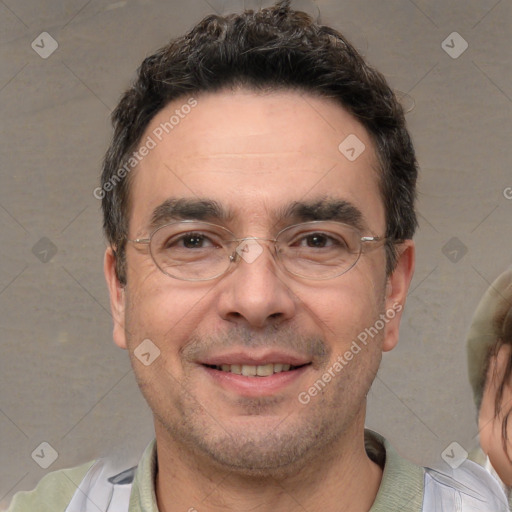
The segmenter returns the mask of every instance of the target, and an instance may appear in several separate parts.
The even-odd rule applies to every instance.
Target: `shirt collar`
[[[149,444],[144,451],[137,468],[132,487],[130,499],[129,512],[158,512],[155,488],[157,469],[158,468],[157,461],[156,441],[154,438]]]
[[[424,469],[402,458],[383,437],[367,428],[365,432],[365,443],[369,457],[373,460],[385,460],[381,483],[375,500],[369,512],[395,512],[396,510],[421,511],[424,494]],[[368,446],[372,446],[376,454],[369,450]]]

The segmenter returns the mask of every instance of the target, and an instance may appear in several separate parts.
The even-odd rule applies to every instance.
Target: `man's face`
[[[107,263],[115,321],[114,338],[118,345],[129,350],[138,383],[154,414],[157,435],[176,448],[241,471],[269,471],[308,459],[324,447],[363,431],[365,398],[379,365],[382,351],[394,347],[400,315],[395,303],[403,301],[410,276],[412,256],[407,269],[396,278],[386,279],[384,247],[364,252],[355,267],[339,277],[318,281],[294,277],[279,266],[272,254],[273,245],[260,241],[263,252],[252,261],[242,259],[225,275],[210,281],[190,282],[171,278],[156,268],[146,245],[127,243],[127,284],[123,290],[113,278],[108,254]],[[129,239],[149,237],[156,217],[156,226],[184,218],[218,224],[230,230],[238,238],[250,236],[272,239],[284,227],[306,220],[342,219],[345,211],[357,211],[364,236],[385,235],[385,213],[378,186],[378,167],[373,145],[365,129],[353,117],[332,101],[288,91],[263,95],[247,91],[199,94],[196,106],[165,135],[160,128],[187,100],[172,102],[153,119],[141,141],[149,136],[157,143],[132,174],[129,226]],[[357,159],[348,159],[337,147],[348,135],[355,135],[366,147]],[[147,367],[133,354],[139,345],[149,338],[161,354]],[[248,374],[255,365],[277,372],[267,376],[248,376],[236,374],[245,365]],[[221,211],[201,212],[195,203],[214,202]],[[358,341],[358,335],[373,327],[365,343]],[[276,365],[292,365],[286,372]],[[352,214],[345,222],[355,222]],[[180,211],[171,208],[181,203]]]

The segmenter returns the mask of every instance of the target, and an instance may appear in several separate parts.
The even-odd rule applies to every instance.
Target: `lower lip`
[[[252,397],[271,396],[283,390],[299,379],[308,369],[310,365],[306,365],[296,369],[284,372],[279,372],[267,377],[244,376],[233,373],[216,370],[207,366],[203,366],[208,375],[216,382],[225,389],[247,397]]]

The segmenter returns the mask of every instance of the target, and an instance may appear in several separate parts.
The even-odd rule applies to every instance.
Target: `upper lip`
[[[258,354],[254,352],[243,351],[220,353],[206,357],[199,362],[200,364],[214,366],[219,366],[224,364],[231,365],[235,364],[244,365],[252,365],[257,366],[269,364],[289,364],[293,366],[301,366],[310,363],[311,360],[303,356],[296,354],[273,350]]]

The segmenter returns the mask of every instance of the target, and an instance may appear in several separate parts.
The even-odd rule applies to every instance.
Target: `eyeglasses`
[[[132,243],[149,245],[149,250],[155,264],[164,274],[177,279],[188,281],[203,281],[217,278],[227,273],[230,268],[242,259],[248,263],[255,261],[263,251],[263,247],[257,242],[269,242],[274,244],[274,258],[290,274],[306,279],[317,280],[329,279],[342,275],[353,267],[358,261],[363,250],[363,245],[369,243],[376,248],[387,240],[383,237],[373,236],[362,236],[360,231],[355,227],[335,221],[312,221],[289,226],[282,230],[272,239],[256,237],[236,238],[234,234],[222,226],[205,222],[190,220],[168,223],[156,229],[149,237],[127,240]]]

